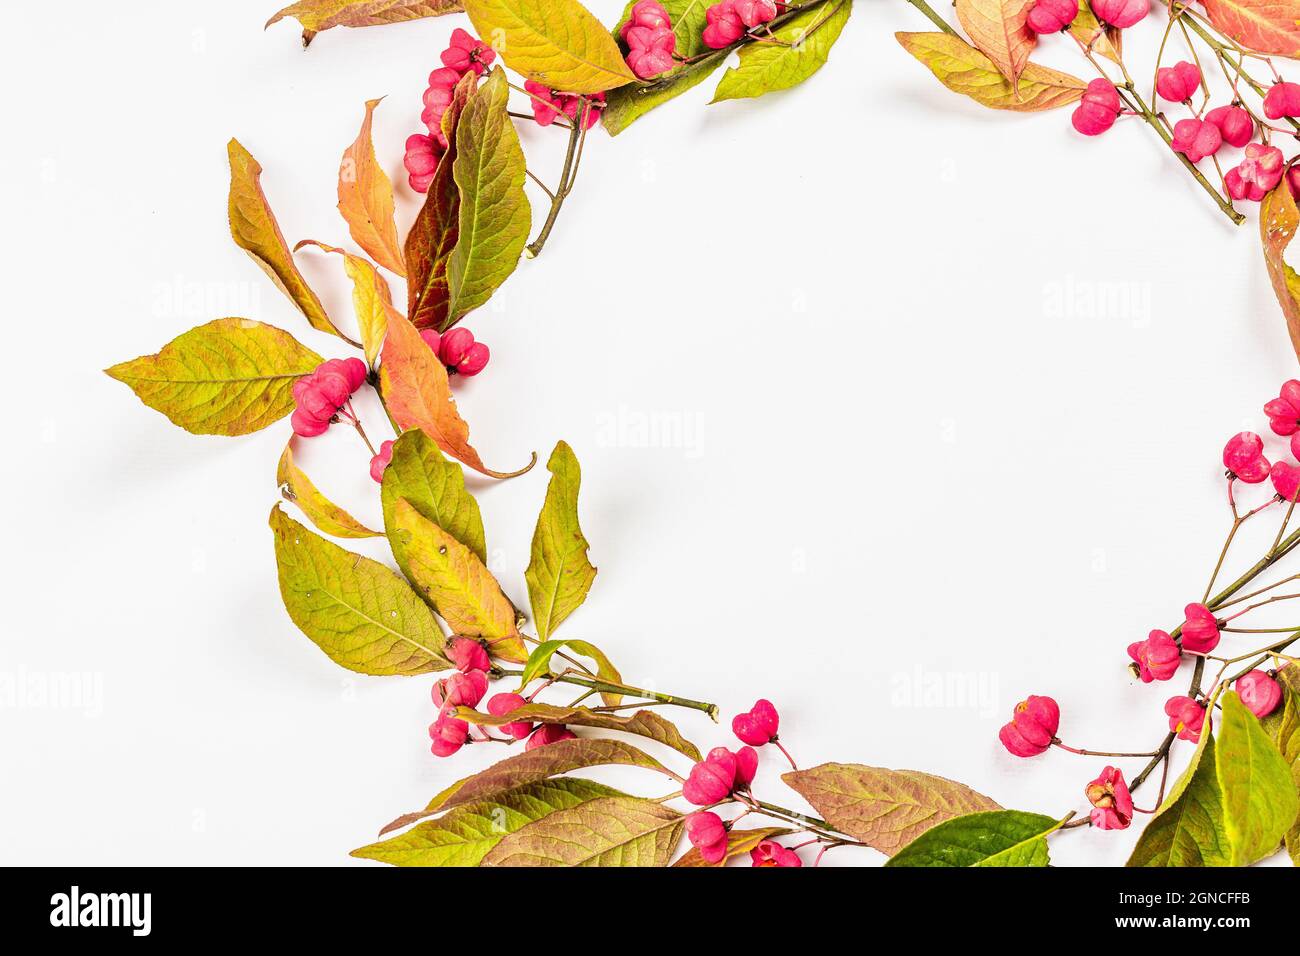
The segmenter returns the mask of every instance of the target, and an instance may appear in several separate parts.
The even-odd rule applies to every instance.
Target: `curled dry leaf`
[[[785,22],[774,31],[775,43],[750,43],[740,47],[738,66],[727,70],[719,83],[712,102],[741,98],[756,97],[766,93],[794,87],[816,73],[827,61],[831,48],[838,39],[851,13],[852,0],[832,0],[826,4],[803,13]]]
[[[327,534],[345,538],[364,538],[381,536],[380,532],[373,531],[361,524],[345,510],[325,497],[295,462],[293,456],[294,439],[292,437],[284,450],[277,468],[276,481],[283,497],[296,504],[318,529]]]
[[[367,101],[365,115],[358,137],[343,155],[340,165],[338,188],[338,209],[348,225],[352,238],[376,263],[397,275],[405,277],[406,273],[395,223],[394,199],[391,181],[377,161],[371,135],[374,110],[381,99]]]
[[[1072,104],[1081,97],[1086,87],[1083,81],[1068,74],[1031,63],[1026,65],[1019,78],[1019,88],[1015,90],[988,57],[959,38],[941,32],[901,33],[895,35],[905,49],[929,68],[944,85],[991,108],[1027,112],[1049,110]]]
[[[594,94],[635,82],[636,78],[626,64],[615,39],[589,11],[575,0],[465,0],[464,7],[480,37],[498,50],[506,64],[518,72],[551,88],[577,94]]]
[[[308,46],[317,33],[337,26],[358,27],[390,24],[456,12],[462,9],[459,0],[301,0],[280,10],[266,24],[267,28],[288,16],[297,19],[303,28],[303,46]]]
[[[530,703],[503,715],[487,715],[468,707],[459,708],[456,716],[472,724],[497,727],[516,722],[566,724],[628,733],[647,738],[676,750],[696,762],[702,759],[698,747],[683,737],[675,725],[652,710],[642,710],[630,715],[597,712],[585,707],[564,707],[541,703]]]
[[[350,342],[332,323],[319,299],[298,269],[260,184],[262,168],[248,151],[236,139],[230,139],[228,149],[231,176],[228,205],[230,229],[235,242],[248,253],[306,317],[314,328],[337,335]]]
[[[297,342],[290,334],[276,327],[234,317],[215,320],[190,330],[170,342],[157,353],[107,368],[105,373],[129,386],[145,404],[167,416],[173,423],[192,433],[232,436],[256,432],[289,414],[295,406],[291,391],[295,379],[311,373],[323,360],[318,354]]]
[[[1204,0],[1205,11],[1214,27],[1245,48],[1261,53],[1279,55],[1291,58],[1300,58],[1300,3],[1295,0]]]
[[[1262,246],[1267,270],[1274,291],[1283,312],[1294,351],[1300,357],[1300,276],[1285,260],[1284,255],[1300,224],[1300,213],[1284,176],[1280,184],[1263,198],[1260,210],[1260,225]]]
[[[423,674],[452,666],[443,655],[444,635],[428,607],[401,577],[382,564],[334,545],[287,516],[278,504],[271,511],[270,522],[275,538],[275,552],[282,599],[293,622],[337,664],[359,673],[382,676]]]
[[[532,468],[537,459],[535,452],[526,466],[514,472],[499,472],[485,467],[477,451],[469,444],[469,427],[460,416],[452,398],[447,371],[408,320],[395,312],[390,318],[388,332],[382,351],[380,382],[386,405],[396,425],[403,430],[419,428],[426,432],[445,453],[489,477],[506,478],[522,474]]]
[[[1027,25],[1027,15],[1036,0],[956,0],[955,6],[957,18],[978,50],[985,54],[997,69],[1011,84],[1013,91],[1017,90],[1020,77],[1037,42],[1037,36]]]
[[[314,240],[304,240],[295,245],[295,252],[306,246],[314,246],[326,252],[343,256],[345,272],[353,284],[353,304],[361,337],[361,343],[368,363],[373,367],[379,355],[392,315],[397,314],[388,284],[369,261],[346,251]]]

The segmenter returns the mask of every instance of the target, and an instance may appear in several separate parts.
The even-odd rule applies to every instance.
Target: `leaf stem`
[[[557,220],[564,202],[572,188],[581,146],[585,140],[588,113],[590,108],[590,102],[583,97],[578,114],[570,127],[568,144],[559,183],[552,196],[549,212],[540,231],[534,241],[526,247],[525,253],[530,258],[535,258],[540,254]]]
[[[716,704],[658,692],[625,684],[594,678],[590,678],[568,672],[558,675],[553,675],[555,682],[566,683],[586,688],[591,691],[635,696],[665,704],[702,711],[717,723],[719,710]],[[496,671],[502,676],[522,677],[523,669],[506,669]]]

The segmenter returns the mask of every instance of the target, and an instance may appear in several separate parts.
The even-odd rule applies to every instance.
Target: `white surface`
[[[1140,687],[1126,676],[1124,647],[1198,597],[1224,529],[1217,452],[1295,368],[1250,225],[1234,231],[1135,121],[1088,142],[1071,133],[1066,112],[1026,118],[988,112],[942,89],[891,37],[928,24],[904,3],[861,5],[825,70],[795,93],[707,108],[708,83],[615,138],[593,136],[578,188],[542,258],[522,264],[492,306],[466,323],[494,349],[490,368],[458,395],[488,464],[507,469],[567,438],[584,464],[583,521],[601,572],[588,602],[562,632],[600,642],[632,680],[720,703],[728,716],[763,694],[781,706],[783,739],[805,765],[834,759],[933,771],[969,783],[1009,806],[1055,813],[1081,806],[1083,786],[1104,763],[1059,754],[1018,762],[1000,752],[995,731],[1026,692],[1053,693],[1063,705],[1062,737],[1080,746],[1146,749],[1160,738],[1168,686]],[[227,236],[225,139],[236,134],[266,168],[264,184],[289,239],[348,240],[333,203],[338,156],[355,135],[365,99],[386,94],[375,136],[396,179],[405,135],[417,129],[423,81],[457,19],[325,34],[303,55],[291,23],[261,32],[273,1],[153,4],[78,26],[33,6],[12,11],[0,76],[9,90],[10,145],[0,160],[6,195],[7,426],[4,674],[39,685],[84,672],[103,696],[90,708],[44,706],[20,695],[0,717],[0,859],[28,863],[334,863],[453,779],[504,755],[485,746],[439,762],[428,754],[429,680],[364,679],[339,670],[291,625],[279,602],[267,517],[287,422],[247,439],[196,438],[177,429],[100,372],[219,314],[242,314],[283,326],[326,355],[345,353],[304,321]],[[494,567],[517,602],[545,469],[480,491]],[[312,445],[306,463],[317,483],[373,523],[379,512],[358,439],[340,427]],[[1134,835],[1076,832],[1053,845],[1060,863],[1122,863]],[[335,260],[301,257],[331,307],[347,315],[348,289]],[[554,179],[561,135],[528,128],[525,146],[539,175]],[[908,700],[906,688],[972,680],[980,695]],[[701,716],[673,714],[706,747],[733,741]],[[682,428],[666,441],[640,441],[636,427],[652,415]],[[785,803],[779,756],[765,753],[760,784]],[[656,795],[662,784],[631,775],[606,779]],[[610,22],[622,3],[592,4]]]

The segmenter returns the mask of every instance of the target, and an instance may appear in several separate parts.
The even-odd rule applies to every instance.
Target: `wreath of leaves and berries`
[[[730,721],[738,746],[703,750],[663,714],[668,707],[720,716],[714,703],[643,687],[623,677],[607,648],[557,632],[585,601],[597,575],[579,519],[580,462],[564,441],[555,446],[525,576],[526,614],[488,568],[485,528],[463,468],[500,480],[526,473],[538,459],[502,472],[483,463],[453,397],[456,378],[484,372],[491,353],[461,322],[485,304],[522,261],[540,255],[575,184],[590,131],[600,124],[613,135],[736,59],[719,80],[713,101],[759,96],[803,83],[823,65],[851,15],[853,0],[670,0],[633,2],[611,31],[574,0],[303,0],[274,15],[299,19],[306,44],[319,32],[467,12],[473,31],[456,28],[423,94],[422,129],[405,142],[408,185],[426,198],[405,237],[398,238],[393,187],[371,144],[376,101],[366,103],[361,129],[341,161],[337,204],[359,253],[312,239],[288,246],[261,186],[261,166],[237,140],[229,142],[231,234],[317,330],[360,354],[326,359],[283,330],[246,318],[220,318],[184,333],[157,352],[107,369],[149,405],[192,434],[242,436],[290,419],[291,431],[275,475],[281,495],[309,524],[277,502],[269,514],[281,594],[292,622],[339,666],[374,677],[432,675],[431,753],[448,759],[468,745],[505,748],[505,759],[460,780],[390,823],[353,855],[397,865],[721,865],[740,857],[757,866],[813,866],[838,846],[872,847],[892,866],[1047,866],[1051,841],[1074,829],[1123,830],[1149,814],[1129,865],[1248,865],[1284,849],[1300,862],[1300,667],[1290,652],[1300,626],[1272,621],[1300,592],[1283,562],[1300,544],[1291,519],[1300,490],[1300,449],[1300,381],[1288,381],[1264,408],[1273,434],[1290,442],[1278,455],[1253,431],[1232,437],[1223,452],[1230,530],[1203,592],[1172,630],[1157,629],[1127,649],[1134,678],[1149,685],[1189,673],[1188,689],[1163,703],[1164,737],[1147,751],[1098,751],[1063,742],[1061,708],[1050,696],[1027,696],[998,735],[1009,753],[1029,759],[1055,746],[1092,762],[1079,808],[1046,814],[1006,808],[965,785],[923,772],[835,762],[801,769],[781,738],[778,709],[765,699]],[[1097,136],[1128,115],[1143,120],[1234,223],[1244,218],[1234,202],[1259,201],[1266,263],[1294,341],[1300,348],[1300,280],[1282,257],[1300,222],[1294,195],[1300,178],[1275,142],[1300,132],[1300,86],[1282,79],[1272,58],[1300,54],[1300,0],[1206,0],[1203,9],[1171,1],[1148,98],[1125,66],[1124,40],[1151,12],[1145,0],[956,0],[956,15],[969,41],[921,0],[910,0],[939,30],[897,36],[947,87],[997,109],[1032,112],[1074,105],[1073,128]],[[333,501],[298,465],[294,450],[338,425],[357,431],[379,494],[384,528],[372,530]],[[295,255],[337,256],[352,287],[356,334],[344,330],[300,272]],[[560,130],[568,146],[554,187],[528,168],[515,125],[521,121]],[[1034,47],[1061,32],[1100,75],[1088,82],[1030,61]],[[1228,586],[1220,587],[1241,527],[1279,518],[1272,544]],[[760,747],[779,751],[784,781],[814,813],[771,802],[758,777]],[[640,769],[659,787],[637,796],[573,773],[612,765]],[[360,419],[353,396],[372,389],[394,436],[375,443]],[[386,538],[395,569],[329,540]],[[1170,782],[1171,753],[1180,744],[1194,748],[1185,771]],[[543,191],[545,215],[535,231],[527,187]],[[1184,42],[1192,59],[1161,65],[1172,42]],[[405,309],[397,307],[388,276],[406,281]],[[1245,487],[1265,489],[1248,508],[1237,500]],[[1228,98],[1217,103],[1208,68],[1215,69]],[[1224,171],[1224,149],[1244,149],[1240,162]],[[1171,124],[1158,101],[1190,114]],[[1159,787],[1144,809],[1133,796]]]

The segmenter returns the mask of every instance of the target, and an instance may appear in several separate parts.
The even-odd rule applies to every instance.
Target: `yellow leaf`
[[[412,583],[423,594],[456,635],[485,638],[492,656],[515,662],[525,662],[528,655],[515,623],[515,610],[490,572],[472,551],[438,526],[425,518],[406,499],[399,499],[395,505],[393,533],[400,537]]]
[[[636,77],[627,66],[615,39],[589,11],[575,0],[465,0],[464,7],[480,37],[500,53],[507,65],[534,80],[556,90],[577,94],[593,94],[636,82]]]
[[[1099,54],[1117,63],[1121,63],[1120,42],[1121,32],[1102,25],[1092,10],[1087,0],[1080,0],[1078,13],[1069,26],[1068,32],[1079,44],[1081,49]]]
[[[344,153],[340,166],[338,188],[338,209],[349,226],[350,233],[355,242],[381,266],[405,278],[405,268],[394,219],[394,201],[391,181],[377,161],[371,135],[373,112],[380,100],[367,100],[365,117],[357,139]]]
[[[285,448],[278,465],[276,479],[282,495],[287,500],[296,503],[313,524],[324,533],[343,538],[362,538],[382,536],[380,532],[370,530],[355,519],[346,511],[324,496],[305,473],[297,466],[292,453],[293,441],[292,437]]]
[[[353,283],[353,303],[367,363],[373,366],[380,353],[391,317],[397,313],[388,284],[369,261],[346,251],[314,240],[304,240],[295,247],[295,251],[309,244],[330,253],[337,253],[344,258],[345,272]]]
[[[514,477],[527,471],[536,463],[537,457],[534,452],[528,465],[514,472],[498,472],[485,467],[477,451],[469,444],[469,427],[460,416],[452,397],[446,369],[407,319],[395,311],[390,317],[388,332],[383,348],[380,375],[381,390],[389,412],[397,426],[403,430],[420,427],[447,454],[485,475],[496,478]]]
[[[1084,81],[1065,73],[1028,62],[1021,75],[1018,94],[985,55],[959,38],[940,32],[900,33],[895,36],[905,49],[929,68],[944,85],[991,108],[1027,112],[1043,111],[1072,104],[1080,98],[1086,87]]]
[[[319,299],[298,270],[260,184],[262,168],[247,150],[235,139],[231,139],[228,148],[231,176],[228,207],[231,232],[235,242],[258,263],[272,280],[295,304],[314,328],[345,338],[334,326]]]
[[[1006,77],[1014,89],[1018,87],[1019,78],[1037,41],[1037,36],[1027,25],[1027,15],[1036,0],[956,0],[955,6],[957,18],[970,37],[975,47],[986,55],[1002,75]]]
[[[451,13],[461,10],[460,0],[301,0],[280,10],[266,23],[267,28],[288,16],[298,19],[303,28],[303,45],[307,46],[317,33],[337,26],[356,27],[390,24]]]
[[[1300,225],[1300,213],[1288,186],[1287,177],[1283,177],[1279,185],[1264,197],[1260,210],[1260,230],[1265,261],[1270,280],[1284,315],[1294,351],[1300,357],[1300,277],[1292,267],[1285,262],[1284,254]]]

